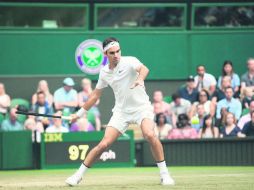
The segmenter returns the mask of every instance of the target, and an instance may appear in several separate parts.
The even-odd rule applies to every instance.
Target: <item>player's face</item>
[[[116,46],[113,47],[108,50],[107,50],[106,54],[108,58],[110,63],[113,64],[117,64],[120,60],[121,55],[121,51],[120,47]]]

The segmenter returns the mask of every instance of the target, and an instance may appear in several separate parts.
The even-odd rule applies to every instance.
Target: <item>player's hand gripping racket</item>
[[[25,107],[21,106],[18,106],[17,109],[16,114],[28,115],[39,116],[46,117],[57,118],[71,121],[72,119],[72,117],[70,116],[59,116],[46,114],[42,114],[34,112],[32,112],[28,111]]]

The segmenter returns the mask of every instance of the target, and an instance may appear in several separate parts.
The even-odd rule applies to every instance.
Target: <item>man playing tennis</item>
[[[72,122],[83,116],[96,102],[100,97],[102,93],[102,89],[109,85],[113,90],[115,98],[115,105],[113,109],[113,114],[105,130],[105,133],[103,138],[98,145],[91,150],[80,167],[71,177],[67,178],[66,183],[72,186],[76,185],[81,181],[84,174],[100,156],[117,138],[127,130],[129,123],[135,122],[140,125],[144,138],[150,143],[152,154],[160,171],[161,183],[163,185],[174,185],[174,181],[171,177],[169,173],[164,160],[164,156],[162,144],[156,136],[154,130],[155,125],[153,121],[154,117],[153,110],[148,96],[145,91],[144,81],[147,76],[149,71],[147,67],[142,64],[137,58],[128,56],[121,56],[121,51],[119,43],[117,39],[111,37],[104,40],[103,45],[103,50],[110,63],[101,69],[96,87],[90,96],[88,100],[78,112],[72,115]]]

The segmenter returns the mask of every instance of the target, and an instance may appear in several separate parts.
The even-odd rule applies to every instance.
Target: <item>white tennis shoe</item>
[[[175,182],[172,177],[168,174],[162,174],[161,177],[161,185],[175,185]]]
[[[75,173],[76,174],[74,174],[71,176],[67,178],[65,182],[70,186],[75,186],[79,184],[81,182],[82,178],[81,176]]]

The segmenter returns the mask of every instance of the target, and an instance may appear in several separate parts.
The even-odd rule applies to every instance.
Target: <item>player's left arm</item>
[[[131,88],[133,88],[139,85],[140,86],[144,86],[144,81],[146,78],[149,72],[149,70],[145,65],[141,64],[136,68],[136,70],[139,74],[136,80],[132,86]]]

